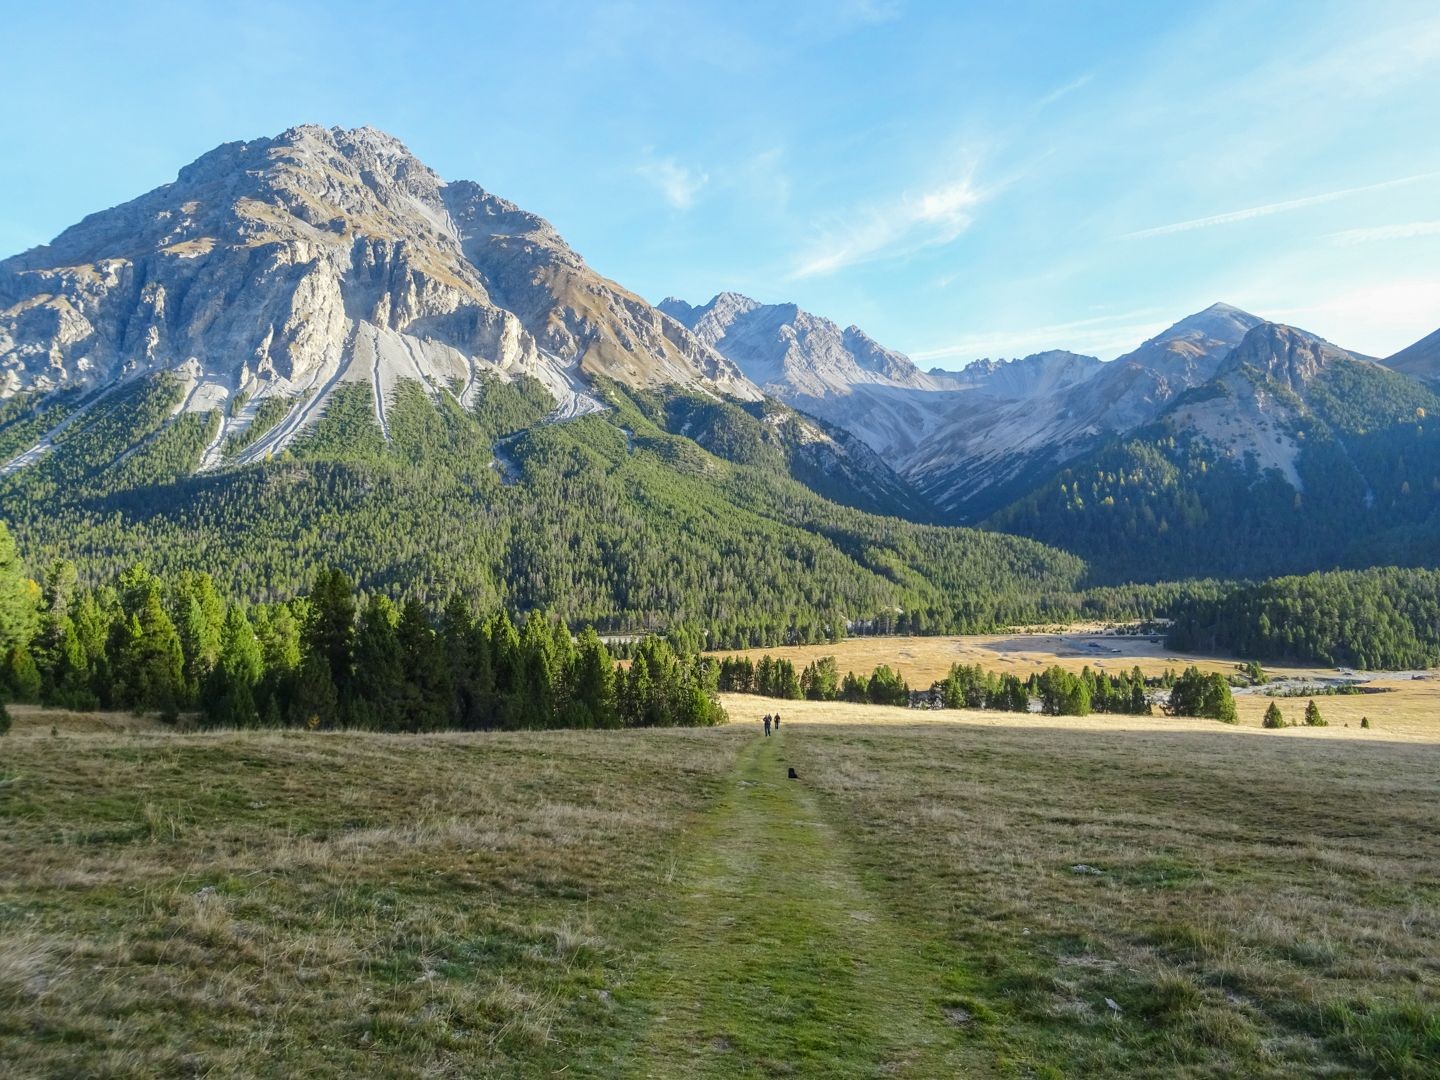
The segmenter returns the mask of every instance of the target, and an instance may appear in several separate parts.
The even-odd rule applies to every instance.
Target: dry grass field
[[[882,663],[897,669],[916,688],[943,678],[954,663],[979,664],[987,670],[1027,677],[1055,664],[1075,672],[1086,666],[1115,673],[1138,665],[1147,677],[1193,665],[1204,671],[1235,672],[1235,661],[1172,652],[1148,639],[1068,631],[1051,633],[933,637],[857,637],[837,643],[718,653],[722,655],[744,655],[756,660],[765,655],[788,658],[799,668],[822,656],[835,656],[840,671],[867,675]],[[1375,728],[1392,736],[1440,739],[1440,675],[1438,671],[1416,681],[1410,673],[1358,673],[1366,694],[1316,696],[1317,703],[1331,727],[1358,726],[1362,717],[1368,717]],[[1270,698],[1258,693],[1240,693],[1235,697],[1241,724],[1257,728]],[[1267,664],[1265,670],[1273,677],[1300,679],[1337,676],[1335,669]],[[1276,699],[1287,719],[1294,722],[1302,718],[1307,697]]]
[[[725,698],[733,723],[720,729],[409,736],[290,732],[185,733],[142,718],[20,710],[0,755],[0,1076],[937,1077],[1437,1076],[1440,1067],[1440,742],[1426,711],[1427,682],[1385,695],[1319,698],[1332,726],[1264,732],[1244,697],[1241,726],[1173,717],[1049,717]],[[756,720],[777,710],[786,718],[778,737],[763,738]],[[1364,706],[1375,727],[1344,726],[1350,709]]]

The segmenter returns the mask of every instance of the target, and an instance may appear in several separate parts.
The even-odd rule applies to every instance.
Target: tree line
[[[1425,668],[1440,664],[1440,570],[1378,568],[1369,570],[1316,573],[1230,587],[1213,593],[1177,597],[1170,608],[1173,621],[1166,640],[1170,648],[1191,651],[1218,651],[1276,661],[1292,661],[1373,669]]]
[[[166,579],[136,565],[105,586],[81,587],[73,564],[57,560],[38,586],[24,578],[9,533],[0,528],[0,684],[12,699],[80,709],[135,709],[173,718],[194,710],[205,725],[236,727],[264,725],[408,732],[451,730],[630,727],[716,724],[726,718],[714,695],[719,665],[651,636],[632,646],[628,663],[618,663],[592,627],[577,635],[549,613],[533,612],[517,623],[504,609],[478,616],[456,595],[436,620],[416,598],[397,604],[382,594],[371,594],[361,606],[352,582],[339,570],[323,571],[307,594],[277,603],[249,605],[224,601],[207,574],[184,572]]]
[[[1023,679],[1012,673],[989,672],[977,664],[953,664],[945,677],[916,694],[900,674],[887,665],[877,666],[868,678],[849,672],[841,678],[835,656],[817,657],[798,672],[792,660],[765,655],[754,661],[749,656],[727,656],[719,661],[717,687],[722,691],[785,699],[1025,712],[1037,707],[1042,714],[1085,716],[1093,712],[1151,716],[1160,691],[1168,691],[1164,704],[1166,713],[1236,722],[1236,709],[1229,679],[1219,673],[1203,673],[1193,666],[1178,674],[1168,670],[1160,677],[1146,678],[1138,667],[1116,674],[1094,671],[1087,665],[1075,673],[1056,665]]]

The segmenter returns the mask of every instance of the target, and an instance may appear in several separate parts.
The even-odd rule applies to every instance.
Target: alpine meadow
[[[1426,138],[1440,94],[1440,18],[1421,2],[1170,5],[811,0],[777,10],[719,4],[345,5],[316,0],[262,13],[206,3],[17,13],[7,20],[0,88],[17,109],[0,175],[0,1073],[7,1077],[1014,1078],[1440,1077],[1440,277],[1440,151]]]

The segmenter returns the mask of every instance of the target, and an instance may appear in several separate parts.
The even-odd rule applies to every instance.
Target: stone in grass
[[[1123,1011],[1121,1007],[1117,1002],[1110,998],[1104,998],[1104,1002],[1108,1009],[1117,1014],[1121,1014]]]
[[[1105,872],[1098,868],[1083,863],[1070,866],[1073,873],[1085,875],[1100,875]]]

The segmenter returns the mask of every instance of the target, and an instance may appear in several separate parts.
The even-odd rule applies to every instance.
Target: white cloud
[[[1408,239],[1418,237],[1440,235],[1440,220],[1430,220],[1345,230],[1329,234],[1329,238],[1339,243],[1349,245],[1377,241]]]
[[[1384,357],[1433,332],[1440,324],[1440,276],[1401,278],[1342,290],[1301,306],[1282,307],[1273,311],[1273,318],[1310,330],[1341,346]]]
[[[1033,111],[1038,112],[1043,109],[1087,85],[1093,78],[1093,73],[1086,73],[1046,95],[1037,101]]]
[[[667,202],[678,209],[689,209],[693,204],[698,193],[709,181],[709,174],[681,165],[674,157],[645,161],[635,171],[658,189]]]
[[[1308,196],[1140,230],[1124,234],[1123,239],[1136,239],[1167,235],[1233,223],[1336,201],[1358,194],[1388,189],[1436,178],[1440,173],[1432,172],[1382,182]]]
[[[789,277],[795,279],[824,275],[860,263],[912,254],[924,248],[948,244],[960,236],[973,221],[973,210],[986,198],[968,176],[923,192],[907,194],[889,203],[856,210],[846,222],[830,228],[798,259]]]

